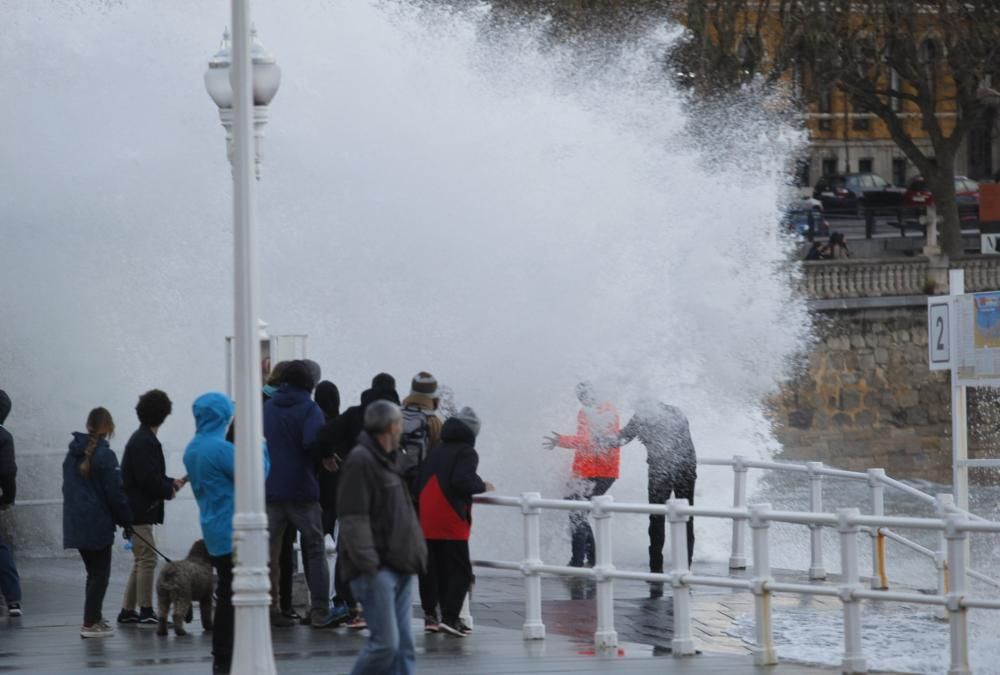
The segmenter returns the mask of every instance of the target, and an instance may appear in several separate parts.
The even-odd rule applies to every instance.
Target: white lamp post
[[[267,115],[267,106],[277,92],[280,82],[280,71],[273,58],[256,43],[249,15],[249,0],[231,0],[233,36],[231,49],[228,32],[224,37],[221,50],[212,58],[205,76],[206,89],[220,110],[220,117],[227,132],[227,144],[234,182],[235,357],[236,447],[235,512],[233,520],[235,637],[231,673],[271,675],[276,672],[271,641],[269,614],[268,535],[265,505],[262,451],[260,350],[256,267],[255,198],[254,172],[259,177],[261,156],[259,150]]]

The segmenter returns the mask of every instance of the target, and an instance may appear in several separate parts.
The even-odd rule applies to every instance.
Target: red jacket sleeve
[[[585,410],[581,410],[578,414],[578,425],[577,434],[573,436],[558,435],[558,444],[560,447],[578,450],[590,450],[593,446],[593,439],[590,427],[589,419]]]

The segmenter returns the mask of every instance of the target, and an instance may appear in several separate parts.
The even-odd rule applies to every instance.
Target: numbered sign
[[[947,301],[938,301],[928,305],[928,341],[930,370],[949,370],[951,366],[951,351],[950,318],[949,314],[950,306]]]

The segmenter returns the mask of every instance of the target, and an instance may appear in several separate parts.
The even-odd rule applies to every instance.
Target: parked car
[[[979,183],[964,176],[956,176],[954,180],[960,219],[964,223],[978,223],[979,209]],[[933,203],[933,195],[924,179],[918,176],[911,181],[904,196],[904,206],[912,208],[926,207]]]
[[[893,211],[903,205],[904,189],[894,186],[876,174],[872,173],[855,173],[823,177],[815,186],[813,196],[821,201],[825,212],[835,212],[863,214],[865,210],[880,211]]]
[[[794,209],[787,211],[783,223],[789,232],[793,232],[804,237],[808,236],[810,223],[810,213],[812,216],[812,224],[814,228],[814,236],[818,238],[822,237],[824,238],[829,236],[831,230],[830,225],[819,209]]]

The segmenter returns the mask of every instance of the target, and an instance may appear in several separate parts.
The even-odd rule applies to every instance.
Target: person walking
[[[122,479],[133,517],[131,540],[134,564],[126,585],[121,610],[117,618],[118,624],[133,623],[151,626],[157,625],[158,620],[153,611],[153,587],[158,555],[155,550],[156,544],[154,526],[164,522],[164,501],[173,499],[176,493],[186,482],[186,478],[175,479],[166,475],[166,468],[162,445],[158,439],[158,430],[172,411],[172,403],[165,392],[155,389],[141,395],[135,409],[140,425],[126,444],[121,465]]]
[[[16,480],[17,470],[14,439],[10,432],[3,426],[12,408],[11,399],[5,391],[0,390],[0,511],[6,511],[14,505],[16,496]],[[19,617],[24,614],[21,605],[22,595],[19,575],[12,550],[0,530],[0,591],[6,603],[8,616]]]
[[[87,574],[83,623],[79,632],[82,638],[101,638],[113,635],[115,629],[103,618],[102,605],[109,581],[113,543],[117,525],[125,529],[126,535],[132,522],[132,515],[124,488],[118,461],[108,442],[115,428],[112,416],[104,407],[97,407],[89,413],[86,424],[86,433],[75,432],[63,464],[63,546],[67,549],[77,549],[84,562]]]
[[[235,510],[235,447],[225,436],[234,414],[233,405],[229,397],[221,393],[211,392],[199,396],[194,402],[192,408],[196,428],[195,435],[184,450],[183,461],[199,510],[199,519],[202,535],[217,577],[215,594],[216,600],[213,618],[212,649],[214,673],[230,673],[234,638],[234,611],[232,603],[233,565],[233,517]],[[270,467],[266,444],[262,450],[265,477]]]
[[[602,439],[614,437],[620,432],[618,412],[611,402],[600,402],[593,384],[583,381],[576,387],[576,393],[582,407],[578,415],[578,426],[576,435],[571,436],[554,433],[543,440],[543,447],[550,450],[559,447],[575,450],[568,500],[585,500],[605,494],[619,476],[619,463],[620,451],[618,447],[605,448]],[[571,559],[568,565],[574,567],[592,566],[596,564],[596,556],[594,534],[585,511],[572,511],[569,516],[571,536]]]
[[[300,532],[304,552],[308,563],[305,568],[311,599],[310,624],[317,628],[333,626],[346,620],[348,615],[346,608],[330,606],[330,580],[326,556],[316,461],[311,448],[317,432],[324,422],[323,412],[310,396],[314,385],[308,366],[303,361],[295,361],[287,367],[281,387],[264,406],[264,434],[268,444],[271,461],[271,469],[265,485],[270,541],[272,612],[272,626],[292,626],[295,621],[280,614],[278,593],[280,569],[280,551],[286,528],[290,524]]]
[[[645,400],[640,403],[635,413],[618,436],[608,443],[624,446],[637,438],[646,447],[648,470],[648,499],[650,504],[665,504],[672,494],[678,499],[686,499],[693,507],[695,486],[697,475],[697,460],[688,420],[680,409],[655,400]],[[665,515],[649,515],[649,563],[651,573],[663,573],[663,550],[665,539]],[[695,538],[693,516],[687,520],[687,557],[689,568],[692,562]]]
[[[466,637],[472,631],[459,617],[464,600],[474,579],[469,550],[472,519],[472,496],[494,490],[493,485],[484,481],[477,473],[479,458],[475,445],[481,426],[480,420],[473,409],[466,407],[444,423],[442,430],[442,444],[431,449],[423,465],[419,480],[419,519],[428,548],[427,575],[434,579],[441,611],[440,631],[459,637]]]
[[[426,568],[427,549],[417,516],[399,468],[397,452],[402,432],[402,415],[398,406],[388,401],[374,401],[365,410],[365,430],[342,467],[337,509],[340,522],[339,552],[343,565],[342,571],[364,608],[370,634],[351,671],[352,675],[412,675],[416,669],[415,650],[411,626],[413,576]]]

